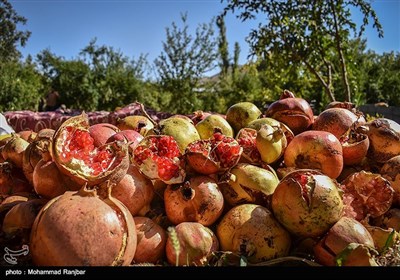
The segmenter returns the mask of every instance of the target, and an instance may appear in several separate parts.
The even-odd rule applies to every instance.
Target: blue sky
[[[83,47],[88,45],[89,41],[96,37],[98,45],[107,45],[121,51],[130,58],[138,58],[140,54],[146,54],[150,64],[162,52],[162,43],[165,39],[165,28],[170,26],[174,20],[179,26],[181,13],[187,12],[189,25],[193,33],[199,23],[207,23],[222,10],[226,3],[219,0],[82,0],[9,0],[18,14],[28,19],[27,24],[22,28],[33,32],[25,48],[21,49],[24,56],[30,54],[34,56],[48,47],[54,53],[67,59],[75,58]],[[400,51],[400,0],[375,0],[372,4],[384,28],[384,39],[378,38],[377,32],[370,26],[364,35],[368,40],[368,48],[372,49],[379,53],[394,51]],[[226,19],[228,43],[232,54],[234,42],[239,42],[241,49],[240,63],[245,63],[248,53],[248,46],[245,39],[251,28],[256,26],[256,23],[242,23],[231,12]],[[359,21],[356,14],[354,19]]]

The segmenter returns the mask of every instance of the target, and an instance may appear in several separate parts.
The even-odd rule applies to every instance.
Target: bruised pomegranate
[[[133,130],[139,133],[143,136],[145,136],[151,131],[154,129],[154,123],[150,119],[145,116],[137,115],[133,115],[131,116],[127,116],[121,119],[117,119],[117,127],[121,130]]]
[[[233,252],[245,257],[251,263],[258,263],[272,259],[287,256],[289,252],[291,244],[291,239],[289,233],[279,223],[268,209],[259,205],[251,204],[242,204],[230,209],[223,217],[217,226],[216,234],[220,242],[221,250]]]
[[[1,151],[3,159],[10,162],[20,169],[22,169],[23,163],[23,156],[25,149],[29,146],[29,142],[20,137],[18,134],[12,134],[12,137],[8,141],[2,148]]]
[[[70,118],[63,123],[54,134],[52,146],[52,154],[54,160],[61,172],[72,178],[76,182],[81,185],[86,183],[91,186],[110,180],[114,183],[119,182],[126,173],[129,165],[128,146],[122,142],[117,141],[109,143],[96,147],[94,138],[91,136],[90,132],[88,116],[84,113],[80,115],[76,116]]]
[[[17,168],[12,164],[8,162],[0,163],[0,195],[11,195],[15,193],[22,192],[30,192],[34,190],[24,175],[21,169]]]
[[[285,150],[284,155],[284,162],[287,167],[305,168],[316,169],[333,179],[337,178],[340,174],[343,168],[343,163],[342,146],[338,139],[331,133],[323,131],[315,131],[306,131],[295,136]]]
[[[22,169],[24,174],[30,183],[33,184],[33,172],[36,165],[42,158],[43,156],[48,157],[51,156],[46,154],[50,152],[50,145],[55,131],[52,129],[42,129],[36,134],[36,138],[28,145],[24,152],[23,157]]]
[[[112,266],[129,265],[132,261],[136,250],[137,236],[133,218],[124,205],[110,195],[110,189],[107,197],[100,197],[95,188],[85,187],[77,192],[67,192],[49,201],[41,210],[37,216],[33,225],[30,238],[30,250],[34,264],[41,266]]]
[[[400,206],[400,155],[399,155],[390,159],[384,163],[380,170],[380,174],[387,180],[390,182],[391,186],[394,190],[393,205]]]
[[[374,249],[374,241],[368,230],[361,223],[354,219],[347,217],[342,217],[338,222],[334,224],[324,237],[322,238],[314,248],[314,252],[316,259],[320,264],[330,266],[338,266],[337,259],[349,244],[354,243],[361,244]],[[360,264],[366,260],[361,259]],[[365,257],[368,258],[367,254]]]
[[[138,264],[143,263],[153,263],[155,264],[162,261],[162,259],[165,254],[165,248],[167,239],[167,235],[164,229],[159,225],[149,218],[145,217],[134,217],[137,235],[137,246],[135,254],[133,261]]]
[[[343,108],[331,108],[325,110],[318,115],[313,124],[312,127],[314,130],[325,131],[329,132],[336,136],[339,139],[351,128],[354,123],[358,121],[358,117],[355,114],[348,110]]]
[[[184,162],[181,158],[182,156],[177,142],[172,136],[164,135],[149,135],[142,140],[133,151],[132,159],[133,163],[137,166],[144,175],[153,180],[158,179],[168,184],[182,183],[186,175],[184,167]]]
[[[239,163],[224,175],[225,179],[221,179],[219,185],[226,201],[228,204],[233,206],[245,203],[254,203],[261,204],[264,198],[270,196],[275,190],[279,182],[279,180],[272,168],[270,170],[249,164],[243,163]]]
[[[329,230],[329,228],[341,218],[343,213],[343,203],[340,190],[337,182],[319,172],[314,170],[300,169],[287,174],[280,182],[272,195],[271,207],[275,216],[280,223],[293,234],[303,237],[316,237],[320,236]]]
[[[185,154],[188,164],[198,173],[206,175],[223,172],[236,165],[240,159],[243,149],[235,139],[231,137],[229,137],[217,132],[209,139],[195,141],[189,144],[186,149]]]
[[[216,181],[209,177],[200,175],[201,176],[195,176],[185,181],[184,183],[175,185],[169,185],[164,193],[164,197],[165,209],[167,216],[172,223],[177,224],[184,222],[197,222],[203,225],[208,226],[212,225],[220,216],[222,214],[224,203],[224,199],[222,194],[218,187]]]
[[[388,160],[395,156],[400,155],[400,125],[392,120],[383,118],[379,118],[369,122],[366,125],[367,129],[367,133],[370,143],[368,153],[368,157],[374,160],[379,163],[384,163]]]
[[[259,118],[263,114],[256,105],[250,102],[239,102],[229,107],[226,113],[226,119],[233,129],[235,134],[241,129],[247,126],[251,122]]]
[[[313,124],[314,118],[313,112],[311,107],[309,103],[304,99],[300,98],[296,98],[294,94],[288,90],[284,90],[284,91],[281,95],[280,99],[274,102],[270,105],[265,113],[266,117],[270,117],[279,121],[287,125],[294,134],[296,135],[308,129]]]
[[[208,227],[196,222],[184,222],[173,227],[169,228],[166,246],[166,256],[169,264],[177,266],[199,266],[204,265],[211,254],[219,249],[219,243],[217,238],[213,232]]]
[[[343,197],[345,203],[348,209],[345,211],[345,215],[352,217],[359,221],[369,217],[375,218],[383,214],[390,209],[393,199],[394,191],[389,182],[379,174],[364,171],[360,171],[353,174],[346,178],[342,183],[342,188],[344,192]]]
[[[195,126],[199,134],[201,139],[208,139],[212,137],[215,131],[218,131],[227,136],[232,137],[234,136],[234,132],[232,127],[231,126],[226,120],[225,118],[218,114],[210,114],[205,118],[197,123]]]
[[[118,184],[112,188],[112,196],[117,199],[121,201],[128,209],[133,216],[140,215],[145,215],[150,209],[150,204],[154,196],[154,189],[151,180],[144,176],[138,169],[135,165],[131,164],[126,174]]]

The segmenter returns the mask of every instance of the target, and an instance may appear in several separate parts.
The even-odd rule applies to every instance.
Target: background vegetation
[[[341,1],[307,1],[250,0],[240,1],[228,0],[225,10],[207,23],[200,24],[193,35],[189,33],[186,14],[166,28],[166,36],[161,54],[151,63],[144,54],[137,58],[131,58],[109,46],[98,45],[93,37],[76,58],[68,60],[53,53],[48,49],[42,51],[35,57],[28,57],[23,60],[18,49],[26,44],[31,33],[18,31],[17,26],[26,23],[26,19],[18,15],[7,0],[0,0],[0,111],[37,110],[40,102],[52,87],[61,93],[61,101],[68,108],[90,111],[99,110],[111,111],[137,101],[156,110],[177,113],[189,113],[199,110],[224,113],[232,104],[242,101],[255,102],[260,108],[277,99],[283,89],[288,89],[312,103],[317,111],[333,100],[350,100],[358,105],[384,101],[393,106],[400,106],[400,52],[378,54],[366,48],[366,40],[359,39],[370,19],[379,34],[384,34],[379,22],[369,3],[361,0]],[[249,35],[249,43],[253,53],[245,65],[238,65],[240,50],[238,42],[234,42],[234,54],[229,54],[224,15],[233,11],[244,21],[263,13],[271,20]],[[364,24],[358,27],[351,19],[350,6],[358,8],[364,16]],[[206,76],[212,70],[217,70],[218,75]]]

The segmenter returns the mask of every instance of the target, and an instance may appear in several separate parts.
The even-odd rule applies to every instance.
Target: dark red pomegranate
[[[287,125],[294,134],[296,135],[308,129],[312,125],[314,121],[314,117],[312,109],[309,103],[305,99],[301,98],[296,98],[294,94],[288,90],[284,90],[279,100],[272,103],[268,108],[265,114],[266,117],[270,117],[279,121]]]

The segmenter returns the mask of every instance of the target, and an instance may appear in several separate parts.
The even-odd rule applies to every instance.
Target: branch
[[[329,86],[325,81],[322,76],[318,73],[316,69],[305,60],[302,60],[303,62],[307,67],[317,78],[322,84],[323,85],[326,92],[331,102],[335,101],[335,97],[334,94]]]

